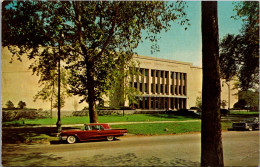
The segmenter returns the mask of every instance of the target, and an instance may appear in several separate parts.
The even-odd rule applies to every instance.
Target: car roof
[[[84,124],[87,125],[109,125],[106,123],[86,123],[88,124]]]

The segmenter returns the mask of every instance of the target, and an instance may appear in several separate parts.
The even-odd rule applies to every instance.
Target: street
[[[200,133],[192,133],[190,134],[154,136],[124,136],[115,141],[109,142],[107,141],[85,142],[73,144],[64,144],[59,143],[55,144],[41,144],[27,145],[7,144],[3,145],[2,152],[2,165],[7,166],[200,166]],[[259,166],[259,131],[231,131],[231,132],[222,132],[223,137],[224,159],[225,166]]]

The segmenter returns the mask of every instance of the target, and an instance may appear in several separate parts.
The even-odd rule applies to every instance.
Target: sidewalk
[[[138,122],[112,122],[107,124],[112,125],[116,125],[133,124],[141,124],[158,123],[167,123],[184,122],[199,122],[202,120],[187,120],[183,121],[154,121]],[[30,128],[47,127],[56,127],[56,125],[36,125],[32,126],[26,125],[28,126],[14,126],[6,127],[2,126],[3,129],[13,128],[11,129],[20,128]],[[62,127],[80,127],[84,125],[85,124],[69,124],[65,125],[62,125]]]

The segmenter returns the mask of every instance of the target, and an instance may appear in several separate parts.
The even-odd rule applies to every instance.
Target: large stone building
[[[133,58],[140,63],[139,70],[142,75],[130,79],[130,84],[142,92],[142,96],[138,96],[138,103],[136,106],[137,109],[172,109],[189,108],[195,106],[197,97],[201,97],[202,87],[202,68],[193,66],[192,63],[181,62],[177,61],[163,59],[144,56],[136,56]],[[50,109],[50,103],[41,101],[39,100],[35,102],[32,97],[41,89],[38,83],[39,77],[31,74],[33,73],[27,69],[32,61],[25,59],[21,62],[15,60],[10,64],[11,55],[7,48],[2,48],[2,107],[5,107],[6,101],[11,100],[16,105],[21,100],[27,103],[27,107],[32,108],[48,110]],[[65,99],[65,105],[61,110],[71,111],[80,110],[86,106],[86,103],[79,104],[80,98],[76,96]],[[231,83],[230,92],[230,106],[233,107],[233,104],[238,101],[237,95],[233,95],[238,91],[232,89],[232,85]],[[229,89],[227,84],[223,84],[221,96],[223,100],[229,101],[228,95]],[[105,98],[107,102],[110,99]]]
[[[177,110],[183,108],[188,108],[196,106],[196,99],[201,97],[202,89],[202,68],[194,66],[190,63],[183,62],[163,59],[144,56],[136,56],[133,58],[140,63],[140,68],[138,69],[141,75],[131,78],[130,83],[134,87],[143,93],[139,98],[136,107],[138,109],[168,109]],[[222,84],[221,100],[223,100],[230,103],[231,109],[238,100],[237,95],[237,90],[232,89],[233,82],[231,82],[231,87],[228,87],[227,84]],[[230,100],[229,97],[229,92],[230,94]],[[228,107],[228,104],[225,106]],[[220,82],[224,83],[223,81]]]

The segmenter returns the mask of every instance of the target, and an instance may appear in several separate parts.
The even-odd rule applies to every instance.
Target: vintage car
[[[66,141],[71,144],[76,142],[77,141],[99,140],[104,139],[108,139],[106,140],[111,141],[117,137],[122,136],[127,134],[127,130],[125,129],[111,129],[109,125],[108,124],[100,123],[92,123],[90,124],[84,124],[84,126],[82,129],[62,130],[60,134],[59,135],[59,140],[64,141]]]
[[[244,120],[240,122],[238,122],[232,123],[232,130],[251,130],[249,131],[259,129],[259,118],[257,117],[253,117],[255,118],[249,118]]]

